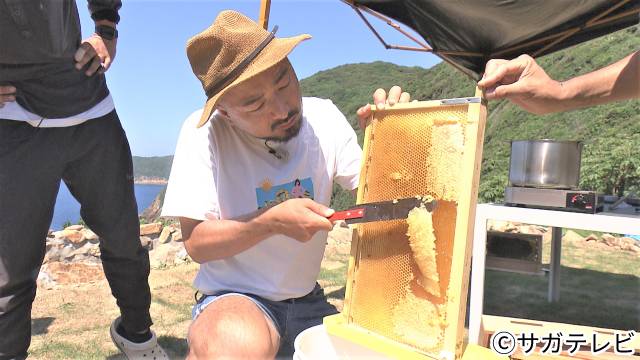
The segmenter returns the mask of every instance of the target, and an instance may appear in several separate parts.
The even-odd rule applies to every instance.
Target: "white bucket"
[[[355,343],[349,341],[329,334],[325,330],[324,325],[318,325],[307,329],[300,333],[296,338],[294,342],[294,351],[293,360],[317,360],[340,359],[390,359],[379,353]]]

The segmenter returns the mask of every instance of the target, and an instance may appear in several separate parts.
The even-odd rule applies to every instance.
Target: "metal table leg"
[[[558,227],[552,227],[552,242],[551,247],[550,270],[549,276],[548,299],[549,302],[555,302],[559,301],[560,294],[559,293],[560,274],[561,266],[561,255],[562,233],[562,228]]]

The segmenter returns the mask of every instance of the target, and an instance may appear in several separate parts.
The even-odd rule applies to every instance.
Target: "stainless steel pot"
[[[525,141],[512,141],[509,175],[510,186],[567,189],[577,189],[579,182],[582,142],[576,141],[532,140]]]

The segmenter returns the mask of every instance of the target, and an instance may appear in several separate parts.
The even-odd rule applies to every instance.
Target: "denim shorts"
[[[273,323],[276,327],[281,339],[280,347],[276,358],[291,358],[294,352],[293,345],[296,336],[304,330],[313,326],[321,324],[325,316],[336,314],[337,310],[333,305],[329,304],[322,288],[317,284],[310,293],[302,297],[293,299],[288,299],[280,301],[273,301],[251,294],[228,291],[224,291],[218,292],[212,295],[202,295],[197,301],[192,310],[193,321],[200,315],[209,304],[221,298],[232,295],[245,297],[254,302]]]

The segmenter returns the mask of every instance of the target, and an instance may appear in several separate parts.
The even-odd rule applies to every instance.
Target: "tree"
[[[591,143],[586,145],[582,163],[581,187],[585,189],[591,189],[608,194],[613,194],[619,196],[623,196],[625,192],[636,191],[640,188],[640,134],[633,134],[633,135],[622,137],[616,137],[600,138],[598,142]]]

